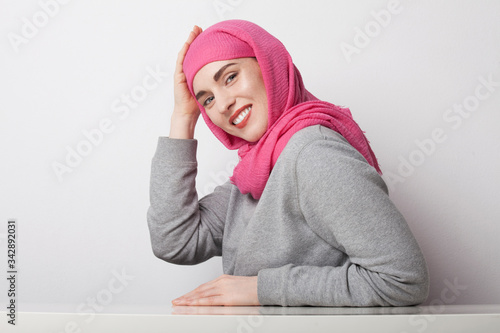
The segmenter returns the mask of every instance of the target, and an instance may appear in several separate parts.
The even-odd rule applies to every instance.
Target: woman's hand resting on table
[[[222,275],[216,279],[201,285],[192,291],[172,301],[172,305],[187,306],[215,306],[219,305],[232,306],[256,306],[260,305],[258,300],[257,287],[257,276],[253,276],[249,277],[245,276]]]

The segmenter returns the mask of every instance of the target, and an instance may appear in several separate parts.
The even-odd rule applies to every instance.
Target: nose
[[[222,114],[231,111],[232,107],[235,103],[235,99],[232,95],[227,92],[220,92],[218,98],[217,97],[218,111]]]

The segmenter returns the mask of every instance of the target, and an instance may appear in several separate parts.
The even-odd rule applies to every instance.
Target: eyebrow
[[[213,79],[217,82],[220,78],[224,72],[227,68],[233,65],[235,65],[238,63],[230,63],[223,66],[214,74]],[[199,91],[196,95],[195,97],[198,101],[205,93],[206,95],[206,91],[202,90],[203,91]]]

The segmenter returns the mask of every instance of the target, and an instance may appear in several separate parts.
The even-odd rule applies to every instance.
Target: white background
[[[11,217],[18,220],[18,311],[163,313],[172,299],[222,274],[220,257],[196,266],[177,266],[160,261],[152,254],[146,220],[150,167],[158,136],[167,136],[173,103],[172,72],[177,53],[195,23],[205,28],[222,19],[243,18],[261,25],[284,43],[301,72],[307,88],[319,98],[349,107],[370,141],[391,189],[391,197],[405,216],[423,250],[430,269],[431,291],[427,304],[475,304],[500,303],[500,204],[498,199],[500,182],[500,66],[500,1],[402,1],[393,8],[388,1],[295,1],[231,0],[209,1],[70,1],[61,5],[54,0],[30,1],[1,0],[0,17],[0,247],[1,269],[6,272],[6,223]],[[197,129],[199,170],[197,185],[200,196],[228,178],[235,161],[235,152],[226,151],[200,119]],[[68,150],[79,150],[87,155],[67,166]],[[0,303],[6,305],[6,280],[0,279]],[[124,95],[135,96],[137,104],[125,110]],[[471,112],[454,113],[453,106],[467,104]],[[384,27],[374,17],[389,6],[394,12],[388,16],[378,15]],[[107,133],[96,134],[101,122],[107,122]],[[442,132],[438,143],[429,143],[435,131]],[[57,175],[54,165],[67,165],[64,173]],[[151,71],[161,72],[156,81],[147,77]],[[342,52],[346,45],[357,48],[357,53]],[[488,88],[481,84],[481,78],[496,82]],[[93,145],[83,132],[94,133]],[[371,37],[359,37],[366,28]],[[148,90],[142,88],[145,77]],[[125,274],[125,281],[115,277]],[[416,142],[426,143],[421,149]]]

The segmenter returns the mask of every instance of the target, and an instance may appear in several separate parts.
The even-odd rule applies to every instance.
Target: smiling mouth
[[[238,113],[236,113],[237,115],[232,121],[231,123],[234,125],[238,125],[242,123],[251,111],[252,107],[251,104],[243,109]]]

